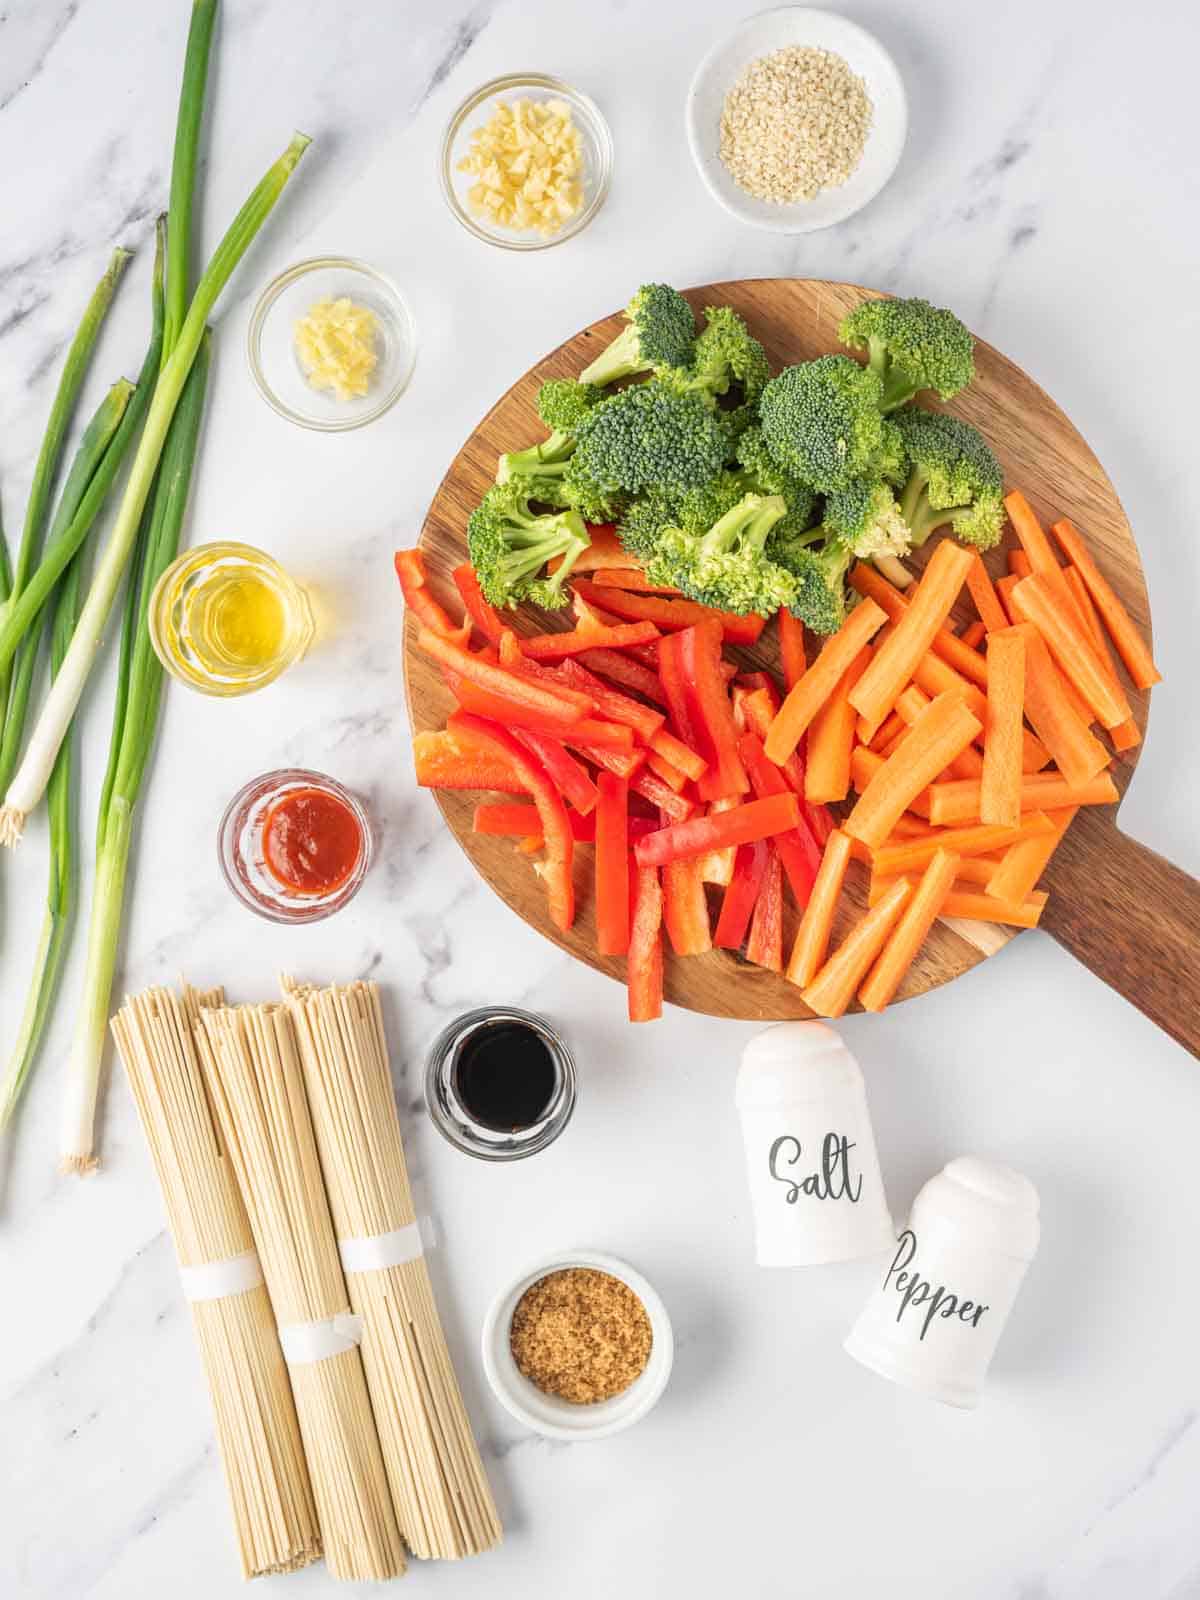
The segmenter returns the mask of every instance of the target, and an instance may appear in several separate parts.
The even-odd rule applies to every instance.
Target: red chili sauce
[[[337,795],[312,787],[292,788],[267,810],[262,833],[264,864],[274,878],[289,892],[306,896],[328,895],[342,887],[355,871],[363,850],[362,828],[355,814]]]

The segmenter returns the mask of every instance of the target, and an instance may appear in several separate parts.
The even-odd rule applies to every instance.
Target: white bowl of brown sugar
[[[557,1254],[525,1273],[495,1298],[484,1322],[481,1356],[488,1381],[499,1402],[522,1424],[544,1436],[571,1441],[608,1437],[639,1422],[658,1401],[667,1383],[673,1360],[673,1334],[665,1305],[647,1280],[631,1266],[605,1253],[583,1250]]]
[[[895,172],[907,135],[907,102],[902,80],[892,58],[874,36],[842,16],[815,8],[786,7],[752,16],[710,50],[701,63],[689,89],[686,110],[687,137],[700,176],[715,199],[732,214],[751,225],[790,234],[814,231],[844,221],[876,196]]]

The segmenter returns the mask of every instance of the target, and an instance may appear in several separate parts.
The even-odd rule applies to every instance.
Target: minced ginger
[[[316,390],[331,390],[338,402],[366,396],[378,359],[376,348],[377,319],[371,310],[344,296],[337,299],[325,298],[315,303],[294,325],[294,345],[307,381]]]
[[[539,103],[523,97],[512,102],[497,101],[488,122],[472,131],[470,152],[458,163],[458,171],[475,174],[477,181],[468,188],[465,201],[473,216],[496,226],[518,231],[531,230],[547,236],[557,233],[580,209],[584,197],[579,177],[583,163],[582,141],[566,101],[552,98]]]

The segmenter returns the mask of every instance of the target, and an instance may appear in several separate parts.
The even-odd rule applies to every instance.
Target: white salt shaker
[[[1036,1253],[1040,1235],[1038,1193],[1028,1178],[1004,1166],[971,1156],[954,1159],[921,1189],[880,1283],[844,1344],[849,1354],[884,1377],[960,1408],[977,1406],[986,1372],[1030,1261]]]
[[[756,1260],[762,1266],[818,1265],[894,1250],[896,1238],[883,1187],[861,1070],[839,1034],[822,1021],[801,1021],[774,1025],[752,1038],[744,1051],[736,1087],[756,1229]]]

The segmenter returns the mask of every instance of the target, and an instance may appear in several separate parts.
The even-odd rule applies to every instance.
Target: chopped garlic
[[[369,308],[356,304],[346,296],[334,300],[326,298],[317,302],[295,324],[293,332],[295,349],[309,385],[317,390],[331,390],[338,402],[366,396],[378,359],[376,350],[377,318]]]
[[[488,122],[472,132],[470,153],[458,163],[458,170],[477,178],[466,191],[466,204],[473,215],[492,225],[520,231],[531,230],[546,236],[556,233],[583,205],[583,191],[580,176],[583,164],[583,145],[568,104],[557,98],[538,103],[527,98],[511,102],[497,101]]]

